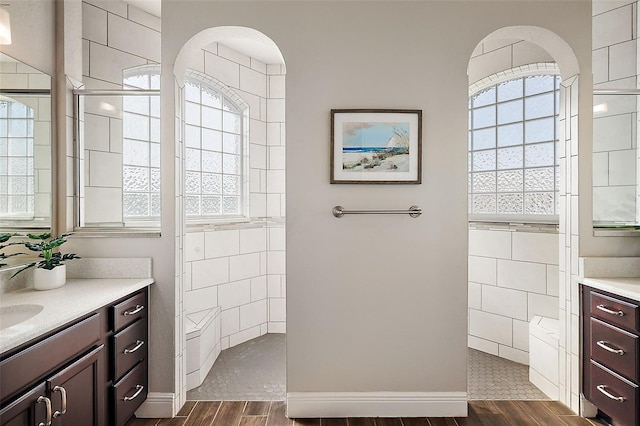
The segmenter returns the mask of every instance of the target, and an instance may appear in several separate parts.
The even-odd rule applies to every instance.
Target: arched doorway
[[[285,329],[284,212],[285,141],[284,136],[285,67],[282,55],[273,41],[259,31],[242,27],[214,27],[198,33],[183,46],[175,62],[176,96],[176,152],[179,157],[177,203],[179,237],[177,251],[181,254],[179,275],[182,282],[182,306],[179,329],[183,339],[181,378],[181,397],[186,400],[188,390],[196,388],[207,380],[207,374],[222,351],[238,348],[266,335],[279,335],[282,357],[281,391],[284,396],[284,334]],[[204,399],[238,399],[254,390],[242,388],[242,383],[225,383],[226,389],[221,389],[213,380],[208,382]],[[226,393],[233,387],[234,395]]]
[[[480,42],[469,62],[470,94],[478,94],[493,85],[497,92],[502,85],[521,80],[524,88],[521,101],[510,98],[495,99],[496,110],[504,110],[510,103],[524,105],[523,112],[521,151],[522,172],[518,187],[499,187],[500,173],[513,172],[509,164],[501,172],[499,156],[510,150],[516,152],[515,143],[501,144],[499,133],[507,135],[507,127],[514,121],[497,119],[492,127],[493,137],[493,190],[474,194],[474,178],[492,174],[482,170],[475,170],[472,158],[470,165],[470,213],[481,199],[491,200],[490,191],[494,194],[492,215],[470,215],[469,248],[469,347],[522,363],[529,362],[530,323],[549,324],[544,318],[550,318],[557,323],[555,353],[545,347],[542,356],[547,369],[540,379],[545,382],[548,397],[570,404],[570,388],[577,388],[579,379],[566,362],[570,336],[575,339],[578,330],[565,307],[570,299],[571,265],[567,265],[567,251],[571,251],[570,231],[566,228],[573,209],[577,209],[577,203],[572,203],[574,194],[567,183],[572,170],[577,173],[577,150],[571,151],[571,141],[577,148],[577,135],[566,131],[573,121],[577,131],[577,94],[578,64],[572,49],[554,33],[540,27],[507,27],[495,31]],[[543,116],[532,114],[529,118],[536,120],[527,125],[526,103],[533,104],[544,95],[552,99],[554,89],[527,92],[527,79],[534,85],[535,75],[547,75],[546,80],[551,81],[553,74],[560,74],[563,82],[554,88],[559,92],[555,106],[557,117],[554,140],[528,139],[527,128],[533,129],[536,123],[555,121],[550,112]],[[555,172],[549,175],[555,188],[553,211],[546,217],[528,217],[527,201],[543,194],[545,190],[526,180],[526,175],[539,175],[545,168]],[[527,149],[532,153],[545,145],[533,146],[541,142],[554,146],[556,166],[531,162],[532,170],[527,170]],[[500,215],[500,197],[506,204],[508,196],[522,207],[516,215]],[[469,133],[481,132],[485,127],[472,128]],[[473,137],[470,135],[470,151],[473,158]],[[488,391],[487,398],[501,398]],[[474,399],[474,392],[469,388],[470,399]],[[515,213],[506,208],[501,213]],[[477,185],[487,184],[476,179]],[[535,351],[541,350],[534,341]],[[472,101],[471,112],[476,112]]]

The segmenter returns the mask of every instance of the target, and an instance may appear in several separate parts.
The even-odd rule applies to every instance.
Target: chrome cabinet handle
[[[67,396],[66,391],[63,387],[59,386],[55,386],[53,389],[53,392],[60,392],[61,396],[61,409],[60,411],[56,410],[53,414],[53,417],[56,418],[65,414],[66,414],[67,406]]]
[[[124,350],[124,354],[129,354],[135,352],[143,346],[145,342],[141,340],[137,340],[134,347],[130,349],[126,348]]]
[[[134,315],[138,313],[144,309],[144,305],[136,305],[134,309],[123,312],[123,315],[126,316]]]
[[[601,305],[597,305],[596,308],[606,313],[613,315],[621,316],[621,317],[625,315],[624,312],[619,310],[617,311],[612,310],[608,308],[604,305],[600,304]]]
[[[609,398],[616,401],[620,402],[624,402],[625,398],[623,397],[614,395],[606,391],[606,386],[604,385],[598,385],[597,384],[596,389]]]
[[[45,422],[41,422],[37,425],[39,426],[50,426],[52,422],[52,418],[51,401],[50,399],[40,395],[36,401],[38,403],[44,403],[46,407],[46,417]]]
[[[600,347],[611,353],[615,353],[621,356],[625,354],[624,350],[621,349],[617,349],[610,346],[604,341],[597,341],[596,344]]]
[[[141,392],[143,391],[144,387],[143,385],[138,385],[140,384],[136,385],[136,391],[133,395],[129,396],[126,396],[122,399],[125,401],[129,401],[133,400],[137,397],[138,397]]]

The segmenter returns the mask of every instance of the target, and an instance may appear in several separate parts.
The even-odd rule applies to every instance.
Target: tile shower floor
[[[524,365],[473,349],[469,348],[468,353],[467,382],[469,400],[548,400],[548,397],[528,380],[529,367]]]
[[[285,334],[267,334],[222,351],[201,386],[192,390],[187,393],[187,400],[217,400],[234,401],[285,400]]]
[[[222,352],[201,386],[188,392],[187,400],[262,401],[285,400],[285,334],[268,334],[226,350]],[[523,365],[472,349],[468,349],[468,399],[473,400],[545,400],[549,398],[528,381],[528,366]]]

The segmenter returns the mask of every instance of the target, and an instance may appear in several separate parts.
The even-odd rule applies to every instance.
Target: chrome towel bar
[[[332,210],[333,217],[340,218],[347,214],[407,214],[412,217],[415,218],[419,217],[422,213],[422,209],[419,207],[414,205],[407,210],[390,210],[386,209],[378,210],[346,210],[341,206],[335,206]]]

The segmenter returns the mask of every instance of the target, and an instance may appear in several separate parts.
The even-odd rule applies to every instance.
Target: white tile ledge
[[[112,302],[154,283],[154,278],[109,279],[68,279],[65,285],[54,290],[38,291],[30,288],[2,294],[0,301],[0,307],[22,304],[38,304],[44,307],[42,311],[30,319],[0,331],[0,354],[5,352],[94,311]]]
[[[608,292],[632,299],[640,301],[640,278],[594,278],[580,277],[579,282],[590,287]]]

